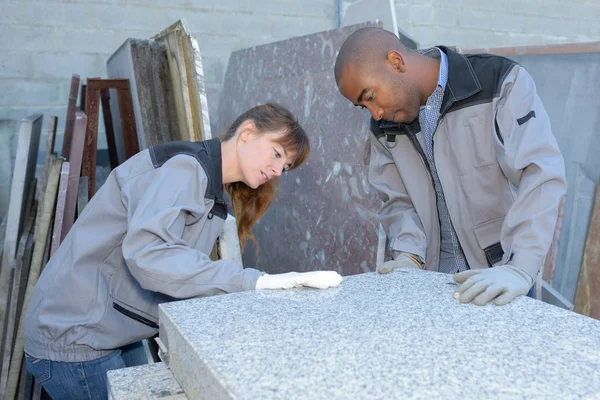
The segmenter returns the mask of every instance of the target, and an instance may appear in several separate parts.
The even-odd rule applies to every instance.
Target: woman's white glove
[[[260,277],[259,278],[256,284],[256,290],[271,289],[271,290],[296,288],[304,286],[321,289],[326,289],[332,287],[337,287],[342,281],[342,276],[334,271],[315,271],[303,273],[293,272],[279,274],[265,274]]]

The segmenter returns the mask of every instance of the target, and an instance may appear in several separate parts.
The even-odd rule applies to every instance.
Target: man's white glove
[[[342,276],[334,271],[315,271],[302,273],[294,272],[279,274],[265,274],[260,276],[256,284],[256,290],[271,289],[275,290],[280,289],[287,289],[296,288],[304,286],[321,289],[326,289],[330,287],[337,287],[342,281]]]
[[[417,259],[412,256],[409,256],[405,253],[401,253],[396,260],[392,260],[385,262],[375,270],[381,274],[386,274],[390,272],[395,269],[402,268],[420,268],[420,264],[419,264]]]
[[[533,279],[529,274],[522,270],[511,265],[502,265],[480,270],[470,270],[455,274],[454,279],[459,285],[456,290],[454,297],[459,299],[461,303],[467,303],[472,301],[478,305],[484,305],[493,300],[496,305],[504,305],[508,303],[518,296],[527,294],[533,284]]]

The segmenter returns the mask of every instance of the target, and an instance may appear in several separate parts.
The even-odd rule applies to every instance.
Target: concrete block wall
[[[217,1],[199,0],[171,0],[166,2],[157,0],[106,0],[66,1],[52,0],[26,1],[0,0],[0,119],[20,119],[33,112],[44,113],[44,134],[49,115],[58,115],[57,148],[61,147],[71,74],[76,72],[83,79],[89,77],[106,77],[106,61],[128,37],[149,38],[179,19],[185,18],[188,27],[198,40],[202,55],[206,82],[212,108],[216,113],[218,96],[231,51],[274,41],[334,28],[336,23],[336,0],[297,0],[291,1],[269,0],[221,0]],[[99,147],[106,147],[103,125],[101,121],[99,136]]]
[[[395,0],[398,27],[416,39],[422,47],[443,44],[457,45],[462,48],[479,48],[597,41],[600,40],[600,0],[504,0],[500,1],[486,0]]]
[[[71,73],[77,73],[84,79],[88,77],[106,77],[106,60],[129,37],[148,38],[180,18],[185,18],[189,28],[198,39],[203,59],[211,120],[216,121],[218,97],[231,51],[333,28],[337,25],[340,0],[169,0],[40,0],[34,1],[0,0],[0,119],[19,119],[34,112],[45,114],[43,132],[45,132],[49,115],[57,115],[59,119],[57,149],[61,146]],[[395,0],[398,26],[422,45],[453,44],[465,48],[540,44],[600,40],[600,0],[572,0],[568,2],[556,0]],[[103,126],[100,122],[99,147],[105,147]]]

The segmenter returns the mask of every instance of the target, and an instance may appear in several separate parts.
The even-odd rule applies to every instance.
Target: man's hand
[[[257,290],[271,289],[272,290],[298,288],[304,286],[321,289],[326,289],[330,287],[338,287],[342,280],[342,276],[334,271],[315,271],[311,272],[301,273],[294,272],[279,274],[265,274],[260,277],[257,282],[256,287]]]
[[[390,272],[395,269],[402,268],[420,268],[420,264],[419,264],[417,259],[412,256],[409,256],[405,253],[401,253],[396,260],[391,260],[384,263],[377,268],[377,272],[381,274],[386,274]]]
[[[527,294],[533,284],[533,278],[523,270],[507,264],[490,268],[478,270],[470,270],[455,274],[454,279],[459,285],[456,290],[454,297],[459,299],[461,303],[467,303],[472,301],[478,305],[484,305],[493,300],[496,305],[504,305],[508,303],[518,296]]]

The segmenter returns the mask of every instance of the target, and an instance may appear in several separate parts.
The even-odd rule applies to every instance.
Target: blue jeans
[[[107,381],[107,371],[119,369],[131,366],[145,364],[145,354],[141,342],[123,347],[99,359],[82,362],[61,362],[34,358],[25,353],[26,368],[40,383],[49,395],[55,400],[103,400],[108,398]]]

